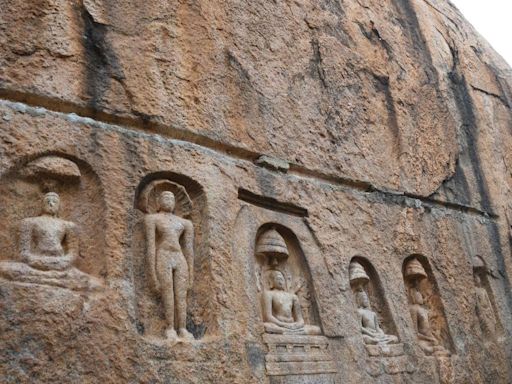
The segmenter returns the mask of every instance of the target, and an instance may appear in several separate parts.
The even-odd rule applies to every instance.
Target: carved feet
[[[184,328],[179,328],[178,332],[172,327],[168,327],[165,332],[165,336],[168,341],[172,343],[175,343],[181,341],[194,341],[194,337],[193,336],[189,331]]]

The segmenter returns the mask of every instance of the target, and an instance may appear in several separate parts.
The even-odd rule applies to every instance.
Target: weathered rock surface
[[[512,383],[512,261],[511,257],[512,185],[512,71],[447,0],[198,0],[194,1],[14,0],[0,2],[0,382],[4,383],[461,383]],[[155,180],[168,180],[183,188],[192,208],[186,215],[194,227],[194,266],[188,294],[187,327],[195,340],[170,342],[164,335],[169,316],[150,283],[141,193]],[[41,215],[41,195],[51,190],[60,194],[60,218],[78,226],[78,251],[71,270],[35,272],[19,248],[22,219]],[[294,302],[293,323],[299,336],[265,334],[261,299],[269,292]],[[383,333],[398,343],[366,345],[361,332],[376,332],[374,324],[361,324],[356,297],[357,288],[368,292],[368,317],[375,316]],[[277,256],[256,254],[257,239],[274,228],[285,241],[287,251]],[[349,264],[356,259],[364,268],[369,280],[356,288],[350,283]],[[286,294],[265,279],[270,268],[282,270]],[[415,259],[425,271],[410,278],[405,267]],[[32,248],[49,250],[44,235],[33,235]],[[53,245],[65,244],[68,233],[60,237],[52,226]],[[59,286],[40,277],[64,275]],[[184,204],[177,193],[177,216]],[[320,327],[321,335],[304,334]],[[81,284],[70,281],[79,273]],[[427,328],[420,322],[426,312]]]

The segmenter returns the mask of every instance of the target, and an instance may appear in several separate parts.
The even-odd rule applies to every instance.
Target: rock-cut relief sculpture
[[[421,262],[415,256],[406,261],[404,271],[404,277],[408,292],[409,304],[409,308],[414,327],[417,335],[419,345],[426,355],[449,356],[450,352],[442,344],[441,337],[435,334],[435,330],[431,323],[431,311],[430,306],[426,302],[424,297],[428,288],[428,276]],[[431,291],[430,296],[434,295]]]
[[[41,198],[41,211],[38,216],[25,218],[21,221],[19,229],[19,261],[0,261],[0,276],[8,280],[25,283],[56,286],[76,290],[91,290],[98,289],[101,285],[98,279],[83,272],[74,266],[79,255],[79,234],[78,225],[59,217],[61,206],[61,199],[58,193],[52,191],[44,194]],[[24,171],[28,175],[34,172],[56,174],[61,177],[66,176],[80,178],[80,172],[77,166],[69,160],[56,157],[44,157],[28,165]],[[54,185],[56,184],[45,179],[46,185]]]
[[[282,234],[274,228],[270,227],[263,231],[258,238],[256,245],[257,270],[256,275],[261,304],[261,309],[264,331],[263,340],[267,344],[266,367],[268,375],[299,375],[336,372],[335,366],[328,351],[328,341],[322,334],[321,328],[317,324],[318,315],[316,311],[316,305],[312,297],[309,276],[303,271],[304,267],[295,252],[291,253],[289,247]]]
[[[297,293],[305,288],[305,280],[297,278],[295,287],[288,287],[288,285],[293,285],[294,279],[286,265],[289,254],[287,246],[283,238],[275,229],[271,229],[260,236],[257,246],[256,253],[267,259],[267,263],[260,272],[261,276],[259,279],[263,278],[264,282],[260,289],[262,292],[262,311],[264,322],[265,332],[275,334],[320,335],[321,331],[319,327],[305,323],[302,310],[301,304]],[[289,275],[288,279],[285,278],[285,273]],[[309,299],[305,297],[305,302]],[[310,307],[309,303],[306,307]]]
[[[480,323],[483,335],[487,337],[492,337],[496,334],[498,325],[493,305],[491,299],[489,285],[487,278],[488,273],[485,264],[481,258],[478,256],[474,258],[473,265],[473,275],[475,287],[475,299],[476,306],[475,310]]]
[[[282,272],[278,270],[268,270],[267,275],[269,280],[268,287],[262,294],[263,298],[263,314],[265,331],[269,333],[277,334],[318,335],[322,333],[318,326],[309,325],[305,324],[298,296],[294,293],[288,291],[285,278]]]
[[[358,308],[359,321],[364,343],[370,345],[379,345],[394,344],[398,343],[398,337],[393,335],[387,335],[381,328],[377,314],[371,308],[367,291],[367,287],[370,279],[363,266],[358,261],[352,261],[349,268],[350,282],[356,301]]]
[[[165,331],[166,338],[171,342],[179,339],[190,340],[194,339],[191,333],[186,329],[187,313],[187,295],[193,281],[194,255],[194,229],[191,221],[175,214],[176,202],[176,194],[190,206],[190,200],[184,188],[172,182],[162,180],[151,183],[146,189],[146,193],[141,197],[146,200],[145,210],[148,210],[147,200],[150,194],[159,191],[156,197],[157,204],[155,213],[146,213],[144,220],[146,243],[147,274],[150,280],[150,284],[154,292],[162,298],[166,322]]]

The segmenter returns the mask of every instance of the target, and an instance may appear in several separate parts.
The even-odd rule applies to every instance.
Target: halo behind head
[[[192,202],[185,188],[181,185],[166,179],[157,179],[147,184],[143,189],[138,197],[136,204],[136,207],[145,213],[153,213],[157,211],[158,201],[162,192],[167,191],[173,193],[175,200],[175,214],[182,217],[190,218],[192,211]]]

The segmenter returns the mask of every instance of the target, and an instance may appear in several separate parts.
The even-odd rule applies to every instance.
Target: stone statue
[[[362,289],[356,292],[356,299],[358,307],[358,311],[362,334],[363,334],[363,339],[366,344],[392,344],[398,342],[398,338],[393,335],[386,335],[380,327],[377,315],[376,313],[372,311],[370,305],[367,293]]]
[[[32,267],[37,269],[46,270],[62,270],[69,269],[78,256],[78,245],[77,228],[74,223],[60,219],[58,215],[60,208],[60,198],[58,193],[50,192],[44,195],[43,202],[43,212],[41,216],[24,219],[21,224],[20,239],[20,247],[22,260]]]
[[[193,340],[193,336],[186,330],[187,302],[187,293],[193,280],[193,262],[194,254],[193,247],[194,235],[192,222],[173,214],[175,207],[175,198],[173,193],[169,191],[162,191],[158,200],[158,212],[154,214],[147,214],[145,218],[145,229],[147,244],[148,271],[151,285],[155,292],[161,295],[163,302],[166,319],[166,337],[170,340],[175,340],[179,337],[188,340]]]
[[[44,195],[42,203],[42,215],[22,220],[20,228],[20,243],[21,263],[9,261],[0,263],[0,276],[12,280],[28,283],[51,285],[77,290],[98,288],[100,284],[98,280],[76,269],[73,264],[78,256],[79,243],[76,224],[59,218],[60,198],[56,192],[49,192]]]
[[[296,294],[291,293],[286,290],[286,281],[282,272],[277,270],[268,270],[269,284],[269,289],[263,292],[263,313],[264,325],[266,333],[281,334],[314,335],[320,335],[321,331],[319,327],[310,325],[305,326],[299,300]]]
[[[476,305],[476,311],[478,318],[479,318],[483,333],[487,335],[493,335],[496,331],[496,320],[491,302],[486,289],[482,286],[481,279],[479,275],[475,273],[474,276],[475,283]]]
[[[425,308],[423,296],[417,287],[412,287],[409,292],[410,296],[410,309],[411,315],[419,341],[420,346],[425,352],[430,354],[434,352],[435,347],[439,344],[438,340],[434,337],[429,320],[429,311]]]
[[[382,345],[396,343],[398,342],[398,337],[391,335],[386,335],[380,327],[377,315],[371,308],[368,296],[364,288],[369,284],[370,279],[363,266],[358,261],[352,261],[349,266],[349,276],[351,286],[355,293],[355,296],[358,307],[359,320],[361,325],[361,329],[365,344],[376,345]]]
[[[420,347],[427,354],[434,354],[438,356],[449,355],[449,353],[440,343],[434,335],[430,324],[429,311],[425,305],[423,296],[419,288],[420,281],[427,278],[427,274],[419,260],[414,258],[407,263],[405,270],[405,277],[409,284],[409,307],[412,319],[417,335]]]

